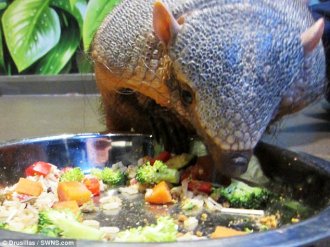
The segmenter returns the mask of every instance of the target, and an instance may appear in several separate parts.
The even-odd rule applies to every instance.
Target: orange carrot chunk
[[[79,182],[75,181],[72,181],[68,182],[60,182],[58,186],[57,190],[59,201],[69,201],[73,200],[77,202],[79,206],[90,200],[92,195],[90,191],[87,189],[85,185]]]
[[[76,215],[79,215],[80,213],[80,209],[77,202],[73,200],[69,201],[62,201],[54,203],[53,208],[59,210],[65,210],[67,209],[71,211]]]
[[[163,181],[154,186],[151,193],[146,193],[145,197],[145,201],[146,201],[153,204],[165,204],[170,203],[172,202],[172,198],[169,187],[165,181]]]
[[[247,233],[245,232],[240,231],[230,228],[221,226],[217,226],[215,230],[210,236],[210,237],[214,239],[215,238],[231,237],[233,236],[244,235]]]
[[[36,182],[25,178],[20,178],[19,181],[16,186],[15,190],[17,193],[24,194],[32,196],[38,196],[42,193],[43,189],[43,188],[40,182]]]

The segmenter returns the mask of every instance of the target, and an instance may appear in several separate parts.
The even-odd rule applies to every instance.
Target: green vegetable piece
[[[4,222],[0,222],[0,229],[4,229],[7,230],[8,228],[8,224]]]
[[[220,199],[222,190],[223,190],[223,188],[219,188],[213,187],[210,196],[213,200],[218,201]]]
[[[182,200],[181,199],[180,207],[183,211],[188,212],[197,212],[203,209],[203,201],[202,197],[198,196],[192,198],[188,198],[188,197]]]
[[[180,178],[180,173],[175,169],[168,168],[166,164],[161,161],[157,160],[156,160],[154,164],[152,165],[148,162],[138,167],[136,173],[136,180],[142,184],[153,184],[158,183],[162,181],[165,181],[171,183],[176,184],[179,182]]]
[[[239,181],[234,180],[229,186],[225,188],[221,188],[220,196],[226,199],[230,203],[231,207],[237,208],[256,209],[260,209],[264,207],[269,200],[271,193],[266,189],[258,187],[252,187],[244,183]]]
[[[40,234],[50,237],[59,237],[61,232],[61,231],[57,226],[53,225],[47,225],[49,226],[40,227],[39,231],[37,232]]]
[[[120,232],[116,235],[115,242],[172,242],[177,240],[178,226],[175,224],[173,219],[169,217],[159,217],[156,224],[142,227],[141,226],[137,228],[133,228]]]
[[[21,231],[28,234],[34,234],[38,232],[38,226],[37,224],[33,224],[35,225],[28,226]]]
[[[181,205],[181,209],[185,211],[189,211],[193,210],[196,206],[197,205],[192,202],[188,200],[184,201]]]
[[[91,170],[91,174],[95,176],[99,179],[100,179],[106,184],[114,186],[118,186],[124,184],[126,180],[126,176],[125,173],[118,169],[114,169],[107,167],[106,166],[103,170],[97,169],[93,169]]]
[[[184,153],[180,155],[177,155],[168,160],[166,163],[167,166],[172,169],[181,169],[185,167],[192,161],[195,156],[191,154]]]
[[[101,240],[104,233],[97,229],[83,224],[78,221],[76,217],[72,212],[68,210],[63,211],[59,211],[52,209],[40,211],[39,215],[38,228],[38,232],[47,236],[57,237],[59,236],[67,238],[81,239],[92,240]]]
[[[60,178],[60,182],[67,182],[74,181],[81,182],[84,178],[84,174],[82,170],[78,167],[76,167],[74,168],[69,170],[62,174]]]
[[[20,228],[20,232],[31,234],[33,234],[37,233],[38,229],[38,225],[37,224],[33,224],[35,225],[28,226],[21,230]],[[16,231],[18,230],[14,228],[9,225],[5,222],[0,222],[0,229],[3,230],[7,230]]]

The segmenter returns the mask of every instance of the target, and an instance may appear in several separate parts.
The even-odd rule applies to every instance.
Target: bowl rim
[[[164,243],[157,243],[157,246],[160,245],[183,247],[189,245],[196,247],[202,245],[206,247],[217,246],[237,246],[241,247],[254,246],[301,246],[317,242],[330,240],[330,206],[328,206],[312,217],[298,223],[272,230],[250,234],[244,236],[232,237],[220,239],[209,239],[205,240]],[[40,137],[28,138],[17,140],[11,140],[6,142],[0,143],[0,149],[6,147],[14,145],[21,145],[30,143],[34,143],[46,141],[54,141],[68,139],[75,139],[98,138],[107,137],[109,138],[118,136],[123,138],[128,137],[141,137],[153,140],[152,139],[152,135],[148,135],[136,133],[122,133],[121,132],[104,134],[98,133],[89,133],[67,134],[56,135],[45,137]],[[35,234],[29,234],[5,230],[0,230],[0,244],[2,240],[35,240],[50,239],[65,240],[62,238],[51,238]],[[133,246],[155,246],[155,243],[129,243],[107,242],[83,240],[74,240],[78,246],[89,246],[91,245],[99,247],[108,246],[112,244],[123,246]]]

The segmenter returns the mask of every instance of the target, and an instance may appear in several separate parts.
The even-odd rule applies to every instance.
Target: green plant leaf
[[[6,8],[8,4],[7,1],[8,0],[0,0],[0,10],[2,10]]]
[[[6,74],[5,63],[4,58],[3,47],[2,34],[2,30],[0,25],[0,75],[2,74]]]
[[[86,12],[87,4],[86,0],[77,0],[73,1],[76,3],[72,6],[71,4],[72,0],[51,0],[50,4],[67,12],[73,16],[77,21],[79,25],[81,32],[82,34],[84,18]]]
[[[59,17],[55,11],[48,6],[49,2],[48,0],[16,0],[8,6],[2,18],[3,29],[7,45],[11,55],[19,71],[20,72],[27,68],[54,47],[58,42],[61,34]]]
[[[62,29],[62,33],[61,38],[58,44],[39,61],[36,67],[35,72],[37,74],[56,74],[60,73],[62,69],[66,66],[75,52],[80,42],[80,38],[79,31],[77,24],[71,21],[67,28]]]
[[[92,61],[88,58],[86,54],[82,52],[76,54],[76,61],[79,73],[92,73],[93,71],[93,66]]]
[[[120,1],[121,0],[90,0],[88,3],[87,7],[85,20],[83,28],[83,37],[84,51],[86,52],[88,51],[93,38],[95,33],[104,19],[110,12]]]
[[[72,63],[70,62],[68,62],[65,66],[59,73],[60,74],[69,74],[72,68]]]
[[[74,8],[75,4],[76,4],[77,0],[70,0],[70,4],[71,8]]]

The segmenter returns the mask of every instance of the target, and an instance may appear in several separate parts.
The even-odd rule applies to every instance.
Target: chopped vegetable
[[[0,210],[4,216],[0,225],[0,229],[41,234],[51,237],[62,237],[76,239],[85,239],[118,242],[165,242],[211,238],[217,238],[234,236],[252,232],[259,232],[304,219],[305,212],[298,201],[293,201],[281,196],[275,196],[265,189],[249,186],[244,183],[234,180],[221,180],[221,184],[228,184],[233,181],[228,187],[214,188],[210,182],[212,171],[208,169],[211,161],[207,156],[198,159],[195,166],[189,166],[179,171],[182,167],[195,161],[191,155],[185,154],[171,157],[169,152],[161,152],[154,162],[145,157],[139,160],[138,165],[132,164],[128,169],[120,162],[104,169],[92,169],[91,174],[85,175],[80,168],[67,167],[62,170],[59,177],[57,168],[49,163],[37,162],[28,167],[26,171],[27,178],[21,178],[16,185],[0,189]],[[213,212],[218,212],[225,217],[224,226],[214,226]],[[115,222],[122,222],[122,208],[132,211],[133,217],[127,218],[124,225],[115,226]],[[109,225],[103,226],[104,222],[95,221],[93,217],[104,218]],[[271,204],[270,211],[263,210],[266,203]],[[141,201],[141,193],[145,192],[145,198]],[[210,228],[213,224],[214,232],[210,234]],[[180,175],[187,178],[180,181]],[[165,205],[174,202],[179,205]],[[174,209],[177,213],[170,215]],[[99,195],[99,199],[91,197]],[[141,206],[144,211],[140,215]],[[153,216],[158,220],[155,224]],[[125,225],[126,230],[120,230]],[[289,220],[283,221],[284,216]],[[131,228],[132,223],[137,227]],[[125,185],[117,188],[111,187]],[[205,232],[200,231],[205,228]]]
[[[232,207],[251,209],[259,209],[266,205],[267,202],[270,198],[270,192],[266,189],[258,187],[252,187],[244,183],[239,181],[234,180],[228,187],[221,189],[220,195],[228,201]]]
[[[0,229],[8,229],[8,224],[4,222],[0,222]]]
[[[42,211],[39,214],[38,228],[40,233],[47,236],[56,237],[62,236],[62,237],[79,239],[98,240],[102,240],[103,232],[97,229],[83,224],[79,222],[74,214],[70,210],[64,211],[60,211],[53,209]]]
[[[92,195],[90,191],[83,184],[78,182],[73,181],[71,182],[60,182],[58,185],[57,191],[58,195],[60,201],[69,201],[73,200],[77,202],[79,206],[90,200]]]
[[[172,198],[169,187],[165,181],[162,181],[153,187],[151,192],[150,194],[146,193],[145,197],[145,201],[146,201],[153,204],[165,204],[170,203],[172,202]]]
[[[232,237],[232,236],[245,235],[246,233],[247,232],[240,231],[230,228],[221,226],[217,226],[215,230],[210,236],[210,237],[214,239],[215,238]]]
[[[154,164],[156,160],[162,161],[163,162],[167,162],[171,157],[171,156],[170,152],[165,151],[161,152],[160,152],[156,157],[152,158],[149,160],[152,166]]]
[[[187,178],[204,181],[209,181],[212,179],[213,173],[213,162],[210,156],[203,156],[198,158],[193,166],[190,166],[185,169],[184,170],[181,175],[181,180],[187,179]]]
[[[36,224],[32,224],[34,225],[30,225],[26,227],[22,230],[23,233],[32,234],[34,234],[38,232],[38,225]],[[8,229],[11,230],[16,230],[14,229]]]
[[[119,232],[116,236],[114,242],[171,242],[176,241],[177,237],[178,230],[178,226],[175,224],[173,219],[169,217],[159,217],[156,224],[142,227],[135,228],[131,228],[127,230]]]
[[[38,232],[38,225],[36,224],[31,224],[33,225],[29,225],[22,229],[20,229],[20,232],[31,234],[34,234]],[[0,222],[0,230],[7,230],[16,231],[18,230],[12,227],[14,226],[9,226],[11,225],[5,222]]]
[[[287,198],[283,199],[285,198],[282,197],[278,199],[286,210],[286,215],[297,215],[304,216],[310,214],[312,210],[307,206],[302,204],[301,202],[297,201]]]
[[[26,168],[25,172],[26,176],[33,176],[37,175],[41,176],[45,176],[49,174],[51,170],[52,166],[50,163],[42,162],[43,161],[39,161],[34,163],[33,164]]]
[[[100,194],[100,181],[96,178],[85,178],[83,181],[83,183],[86,187],[93,195],[94,196],[96,196]]]
[[[84,178],[84,174],[82,170],[78,167],[77,167],[70,169],[66,169],[64,173],[61,175],[60,180],[62,182],[67,182],[72,181],[81,182]]]
[[[197,228],[198,224],[198,219],[195,217],[186,217],[188,218],[184,220],[183,225],[183,226],[186,231],[190,231],[191,232],[195,230]]]
[[[136,173],[136,180],[142,184],[151,184],[158,183],[162,181],[165,181],[171,183],[176,184],[179,182],[180,176],[179,172],[175,169],[171,169],[166,166],[162,161],[157,160],[154,164],[155,165],[151,165],[150,162],[146,162],[146,163],[138,167]]]
[[[79,216],[81,212],[77,202],[73,200],[69,201],[63,201],[57,202],[53,205],[52,209],[53,208],[57,210],[69,210],[75,214],[75,215]]]
[[[277,227],[278,223],[277,217],[274,215],[269,215],[264,217],[263,217],[260,219],[259,220],[260,223],[265,226],[267,230],[269,229],[273,229]]]
[[[187,211],[198,211],[202,210],[204,203],[203,197],[201,195],[197,195],[197,196],[191,198],[187,197],[182,200],[180,206],[182,210]]]
[[[15,191],[18,193],[24,194],[32,196],[38,196],[42,193],[43,189],[43,188],[40,182],[36,182],[25,178],[20,178],[19,181],[16,186]]]
[[[114,186],[118,186],[124,184],[126,180],[126,176],[124,172],[123,172],[119,169],[114,169],[107,167],[106,166],[103,170],[97,169],[93,169],[91,170],[91,174],[95,176],[106,184]]]
[[[190,180],[188,183],[188,189],[191,191],[195,191],[202,192],[208,194],[210,194],[212,191],[212,184],[209,182],[202,181],[196,180]]]
[[[177,155],[173,157],[166,162],[166,164],[169,168],[176,169],[181,169],[185,167],[193,160],[195,156],[190,154],[184,153],[180,155]]]
[[[211,192],[210,196],[213,200],[218,201],[220,199],[221,195],[222,188],[213,187]]]

